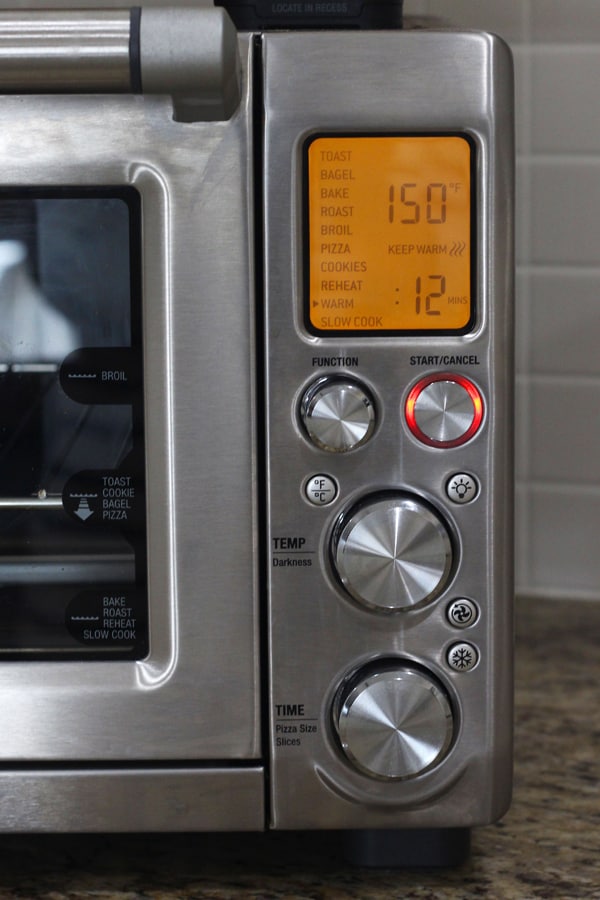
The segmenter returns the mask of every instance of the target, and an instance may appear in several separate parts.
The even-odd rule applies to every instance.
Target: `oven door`
[[[0,79],[0,394],[2,398],[0,505],[0,790],[15,799],[0,812],[0,830],[254,829],[264,825],[259,706],[254,352],[249,201],[251,182],[249,43],[238,38],[221,10],[143,11],[141,23],[119,13],[2,13],[0,25],[10,49]],[[175,41],[179,59],[186,40],[205,69],[172,77],[165,62]],[[139,37],[142,67],[140,95],[128,85],[131,43]],[[19,48],[24,38],[37,60],[27,61]],[[89,34],[96,43],[86,58]]]

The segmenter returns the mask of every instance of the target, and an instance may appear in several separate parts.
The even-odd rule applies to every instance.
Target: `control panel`
[[[510,200],[510,144],[495,123],[509,80],[503,48],[487,38],[454,35],[451,44],[472,75],[450,105],[440,86],[448,77],[441,67],[441,35],[412,34],[357,40],[351,35],[310,35],[305,49],[340,64],[335,84],[325,78],[317,95],[301,80],[292,88],[283,73],[301,50],[301,36],[265,36],[265,141],[268,549],[272,814],[274,827],[396,828],[465,827],[499,816],[510,796],[510,706],[511,504],[511,287],[506,275],[511,239],[503,230]],[[490,82],[489,103],[474,93],[475,73]]]

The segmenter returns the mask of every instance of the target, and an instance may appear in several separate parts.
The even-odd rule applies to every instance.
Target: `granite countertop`
[[[369,900],[419,898],[426,900],[489,898],[496,900],[600,898],[600,603],[520,601],[517,618],[517,696],[514,805],[501,824],[474,830],[471,860],[453,871],[403,871],[355,869],[341,863],[335,852],[336,836],[274,835],[267,841],[263,835],[71,836],[5,836],[0,839],[0,899],[19,897],[52,900],[177,900],[251,898],[258,900]]]

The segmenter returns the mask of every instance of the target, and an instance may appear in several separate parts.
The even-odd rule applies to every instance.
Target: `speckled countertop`
[[[501,900],[600,898],[600,603],[520,601],[517,619],[517,701],[515,789],[512,809],[500,824],[475,830],[470,861],[453,871],[403,871],[355,869],[341,864],[335,852],[335,836],[319,836],[316,842],[302,835],[275,835],[267,845],[263,836],[13,836],[0,837],[0,900],[16,897],[54,900],[177,900],[248,898],[259,900],[371,900],[417,898],[432,900],[486,898]]]

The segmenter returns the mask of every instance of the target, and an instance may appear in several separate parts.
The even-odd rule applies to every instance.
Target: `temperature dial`
[[[411,609],[432,601],[444,588],[450,576],[453,559],[451,538],[448,529],[438,514],[423,501],[410,494],[395,493],[371,497],[354,508],[338,522],[333,538],[333,562],[342,584],[353,598],[375,610],[389,612]]]
[[[483,400],[477,387],[468,379],[462,375],[444,373],[424,377],[413,387],[407,398],[405,412],[407,423],[411,431],[418,440],[430,446],[445,448],[457,447],[465,443],[473,437],[479,429],[483,418]]]
[[[320,449],[335,453],[344,453],[359,447],[369,439],[375,426],[375,412],[372,399],[368,391],[361,385],[351,379],[335,377],[324,377],[308,388],[302,400],[300,411],[302,422],[311,441]]]
[[[452,741],[454,730],[452,710],[447,694],[440,683],[428,673],[395,661],[385,660],[359,672],[343,689],[337,699],[334,710],[334,724],[343,752],[358,769],[373,777],[389,780],[400,780],[413,778],[428,771],[441,761],[447,753]]]

